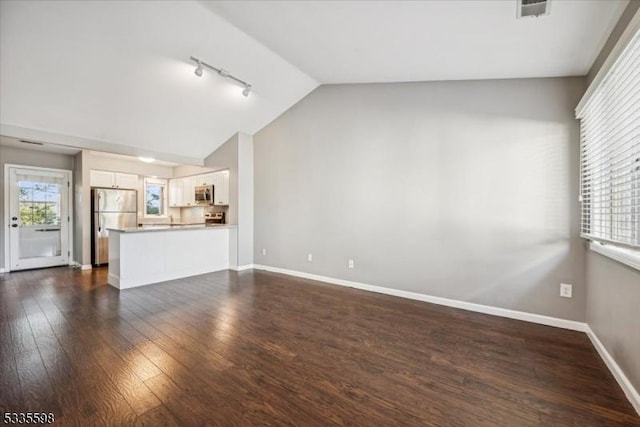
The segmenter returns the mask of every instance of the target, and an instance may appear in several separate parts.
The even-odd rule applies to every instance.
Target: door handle
[[[18,224],[12,224],[11,227],[15,227],[14,228],[18,227]]]

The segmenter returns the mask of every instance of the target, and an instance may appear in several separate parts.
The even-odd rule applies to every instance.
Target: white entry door
[[[7,220],[9,233],[9,269],[16,270],[39,268],[69,264],[70,254],[69,250],[70,238],[70,192],[71,172],[64,170],[10,166],[8,170],[9,195],[8,200],[8,216]]]

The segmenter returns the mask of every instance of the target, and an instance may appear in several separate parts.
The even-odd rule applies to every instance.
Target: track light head
[[[214,71],[222,77],[232,80],[243,87],[242,94],[244,97],[248,97],[252,89],[252,85],[243,80],[238,78],[233,75],[228,71],[222,68],[215,67],[203,61],[198,58],[191,56],[189,60],[196,62],[196,68],[194,72],[196,76],[201,77],[203,74],[203,70],[205,67],[213,71]]]

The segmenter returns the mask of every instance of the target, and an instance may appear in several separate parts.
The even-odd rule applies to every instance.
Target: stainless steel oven
[[[197,205],[213,205],[214,197],[214,185],[202,185],[200,186],[196,186],[194,190],[195,192],[195,201]]]

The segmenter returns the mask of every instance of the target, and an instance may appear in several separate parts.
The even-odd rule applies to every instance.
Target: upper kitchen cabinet
[[[95,170],[90,170],[90,186],[95,187],[120,188],[125,189],[138,189],[139,185],[139,175],[114,172]]]
[[[184,191],[183,178],[178,178],[169,180],[169,186],[168,190],[169,198],[169,207],[179,207],[183,206]]]
[[[185,177],[181,178],[176,178],[169,180],[169,207],[187,207],[196,206],[195,199],[195,185],[196,181],[195,177]]]
[[[214,175],[214,204],[224,206],[229,205],[229,170],[223,170],[225,171],[216,172]]]
[[[195,184],[196,186],[207,185],[214,185],[215,183],[215,173],[209,173],[207,174],[199,175],[195,176],[195,180],[196,180]]]
[[[195,200],[195,187],[205,185],[214,185],[214,204],[220,206],[225,206],[229,204],[229,171],[226,170],[213,173],[169,179],[169,207],[188,207],[199,206]]]
[[[196,178],[195,176],[188,177],[182,178],[183,184],[183,206],[189,207],[192,206],[196,206],[195,198],[195,194]]]

